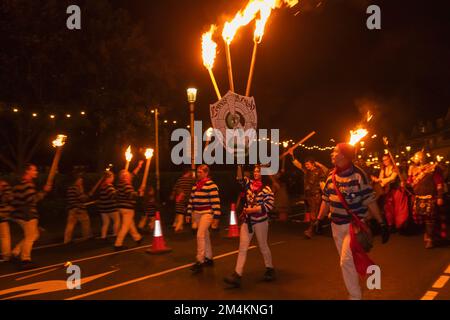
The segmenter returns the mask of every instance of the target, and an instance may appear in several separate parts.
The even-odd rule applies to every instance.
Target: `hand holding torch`
[[[56,150],[52,163],[48,178],[46,184],[45,191],[50,191],[48,190],[52,187],[57,170],[60,159],[61,158],[62,148],[66,142],[67,136],[61,134],[60,133],[52,143],[52,146],[57,149]]]
[[[146,159],[146,163],[143,180],[142,181],[139,191],[141,196],[142,196],[144,191],[147,184],[148,177],[151,160],[153,156],[154,150],[149,148],[150,149],[146,149],[145,155]]]

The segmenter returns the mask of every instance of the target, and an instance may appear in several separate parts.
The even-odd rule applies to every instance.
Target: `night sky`
[[[259,49],[253,91],[258,109],[260,127],[282,129],[282,136],[297,138],[312,130],[317,130],[320,134],[312,142],[326,143],[330,138],[347,139],[347,132],[362,119],[361,113],[369,104],[376,114],[379,134],[396,134],[403,129],[408,136],[413,125],[420,119],[433,119],[444,116],[450,105],[450,91],[448,87],[450,75],[449,59],[450,53],[449,37],[450,33],[449,5],[444,1],[417,1],[395,0],[384,1],[348,0],[304,0],[295,8],[277,10],[272,14],[262,43]],[[246,4],[247,0],[203,0],[181,1],[177,0],[155,1],[138,0],[124,1],[115,0],[113,4],[127,9],[134,18],[143,22],[149,38],[153,41],[155,48],[171,59],[176,66],[180,89],[195,84],[199,89],[198,117],[208,121],[208,105],[216,100],[214,92],[201,60],[201,35],[213,22],[220,26]],[[251,55],[253,26],[248,26],[242,30],[232,43],[232,51],[236,88],[239,94],[244,92]],[[215,38],[220,47],[214,70],[223,95],[228,88],[224,47],[220,38]],[[366,9],[369,4],[379,4],[382,11],[382,31],[369,31],[366,27]],[[184,92],[176,92],[172,103],[183,108]]]

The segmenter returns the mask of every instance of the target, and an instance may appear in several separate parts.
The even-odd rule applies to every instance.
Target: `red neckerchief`
[[[263,184],[261,180],[252,180],[250,186],[251,190],[256,194],[258,193],[262,190],[263,186]]]
[[[206,183],[210,180],[209,177],[207,177],[202,179],[201,179],[197,181],[196,186],[196,190],[201,190]]]

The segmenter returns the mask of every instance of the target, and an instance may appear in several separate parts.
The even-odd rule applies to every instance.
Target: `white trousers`
[[[12,252],[13,255],[17,257],[20,255],[21,261],[31,261],[31,253],[34,242],[40,237],[38,225],[38,219],[33,219],[29,221],[21,220],[15,220],[20,225],[22,229],[24,234],[24,238],[18,243]]]
[[[212,223],[213,219],[213,214],[207,213],[199,213],[194,211],[192,215],[193,222],[198,226],[197,231],[197,254],[196,258],[198,262],[203,263],[205,258],[212,259],[212,249],[211,245],[209,229]]]
[[[342,271],[343,279],[349,295],[349,300],[362,300],[362,293],[359,280],[359,276],[357,272],[355,267],[351,250],[350,245],[350,234],[349,232],[350,224],[338,225],[332,222],[332,230],[333,238],[339,254],[340,258],[340,266]]]
[[[4,222],[0,223],[0,232],[1,252],[3,260],[9,260],[11,256],[11,240],[9,223],[7,222]]]
[[[259,248],[263,257],[264,263],[266,268],[273,268],[271,252],[267,242],[268,236],[268,229],[269,225],[268,221],[264,221],[253,225],[253,233],[249,233],[247,222],[242,224],[240,230],[240,237],[239,252],[235,270],[238,275],[242,276],[247,256],[248,249],[254,233],[256,236]]]
[[[123,208],[119,209],[119,210],[122,220],[122,224],[117,236],[115,243],[115,246],[118,247],[122,246],[125,238],[128,233],[129,232],[132,237],[134,241],[138,241],[142,239],[142,237],[137,230],[134,219],[135,211],[132,209],[121,209]]]
[[[77,223],[80,222],[82,229],[82,237],[84,241],[92,236],[89,214],[86,210],[75,209],[71,209],[68,213],[67,223],[66,226],[64,238],[64,243],[69,243],[72,239],[74,229]]]
[[[101,214],[102,220],[101,237],[102,239],[106,239],[111,219],[113,222],[113,236],[117,236],[118,233],[120,228],[120,215],[118,211],[114,212],[108,213],[103,213]]]

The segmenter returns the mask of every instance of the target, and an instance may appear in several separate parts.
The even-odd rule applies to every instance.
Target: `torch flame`
[[[126,161],[130,162],[132,160],[133,154],[131,152],[131,146],[129,146],[126,151],[125,154]]]
[[[206,135],[208,139],[211,139],[214,129],[211,127],[206,131]]]
[[[245,9],[238,12],[230,22],[225,23],[222,34],[223,39],[230,45],[239,28],[247,25],[256,18],[257,14],[260,13],[260,18],[256,22],[256,27],[254,35],[255,41],[259,43],[261,40],[264,33],[264,29],[272,10],[281,7],[284,3],[289,7],[295,6],[298,2],[298,0],[250,0]]]
[[[368,134],[368,131],[366,129],[362,129],[362,128],[355,131],[351,130],[350,132],[351,136],[349,144],[354,146],[355,145]]]
[[[215,25],[211,25],[210,30],[202,35],[202,52],[203,62],[204,66],[208,69],[212,69],[213,67],[216,56],[216,51],[217,45],[212,39],[212,37],[214,33],[217,28]]]
[[[66,142],[67,136],[60,134],[58,134],[56,139],[52,142],[52,146],[56,148],[56,147],[60,147],[64,146],[65,142]]]
[[[146,159],[149,159],[153,157],[154,150],[150,148],[146,149],[145,155]]]

